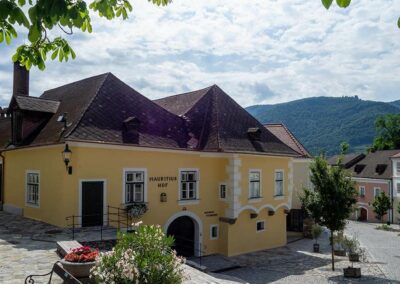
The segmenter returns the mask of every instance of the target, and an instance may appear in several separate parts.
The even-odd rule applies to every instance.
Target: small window
[[[400,162],[396,162],[396,167],[397,175],[400,175]]]
[[[183,200],[195,200],[198,198],[197,197],[198,176],[196,171],[182,171],[180,172],[181,182],[180,199]]]
[[[26,203],[31,205],[38,206],[39,204],[39,194],[40,180],[39,173],[37,172],[28,172],[26,178]]]
[[[397,183],[397,194],[400,195],[400,183]]]
[[[283,171],[276,171],[275,174],[275,195],[278,196],[282,196],[284,195],[283,188],[283,179],[284,175]]]
[[[374,197],[376,197],[380,194],[381,190],[381,188],[377,187],[375,187],[374,190]]]
[[[264,231],[265,229],[265,221],[257,221],[256,226],[256,230],[257,232]]]
[[[359,196],[361,197],[365,197],[365,186],[360,186],[359,189]]]
[[[125,173],[125,192],[126,196],[125,199],[125,203],[129,204],[131,203],[144,202],[145,175],[144,171],[128,171],[126,172]]]
[[[210,238],[211,240],[215,240],[218,239],[219,234],[218,225],[211,225],[210,228]]]
[[[261,175],[260,171],[250,171],[249,176],[249,181],[250,185],[249,192],[249,198],[260,198],[261,196],[261,187],[260,185]]]
[[[226,199],[227,188],[226,184],[220,184],[219,189],[219,197],[222,199]]]

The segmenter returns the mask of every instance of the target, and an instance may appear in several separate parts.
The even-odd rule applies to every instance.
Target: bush
[[[318,243],[318,239],[321,235],[323,231],[323,229],[320,225],[316,224],[315,223],[312,227],[311,231],[312,235],[315,240],[315,243]]]
[[[120,234],[118,242],[112,251],[102,254],[98,262],[91,272],[91,277],[95,279],[97,283],[138,283],[169,284],[182,283],[183,279],[183,267],[184,259],[177,256],[175,251],[170,248],[174,241],[172,237],[166,237],[159,225],[137,225],[135,233],[128,233]]]

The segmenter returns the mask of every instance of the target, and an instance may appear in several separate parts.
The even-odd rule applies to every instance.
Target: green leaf
[[[59,60],[61,63],[64,57],[64,53],[61,47],[59,50]]]
[[[3,30],[0,30],[0,43],[2,43],[4,39],[4,34]]]
[[[333,1],[334,0],[322,0],[322,3],[326,9],[329,9]]]
[[[7,31],[5,31],[5,36],[6,44],[9,45],[11,41],[11,37],[9,32]]]
[[[36,24],[35,24],[31,26],[29,30],[28,37],[28,38],[32,43],[37,41],[41,36],[41,32]]]
[[[400,18],[399,16],[398,22],[398,24],[397,22],[399,29],[400,27]]]
[[[24,6],[26,2],[25,0],[18,0],[18,3],[20,6]]]
[[[76,55],[72,48],[71,47],[70,52],[73,60],[74,59],[76,58]]]
[[[28,11],[28,12],[30,20],[32,23],[36,22],[37,18],[37,8],[38,7],[35,6],[31,7]]]
[[[52,53],[51,58],[53,60],[57,57],[59,49],[57,49]]]
[[[342,8],[346,8],[350,5],[351,1],[352,0],[336,0],[337,5]]]

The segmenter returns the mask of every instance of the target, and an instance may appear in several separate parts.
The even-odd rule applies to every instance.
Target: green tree
[[[352,0],[336,0],[336,4],[341,8],[346,8],[350,5],[351,1]],[[325,8],[328,9],[332,6],[333,2],[333,0],[321,0]],[[399,16],[397,23],[397,24],[400,29],[400,18]]]
[[[330,231],[331,237],[331,246],[332,270],[335,270],[334,259],[334,245],[333,236],[335,231],[339,231],[344,229],[346,222],[353,210],[356,199],[357,193],[349,172],[339,165],[342,163],[340,158],[335,166],[329,166],[327,161],[324,155],[320,155],[315,158],[311,166],[311,179],[314,189],[309,188],[305,188],[303,193],[300,198],[304,207],[314,222],[322,226],[326,226]],[[342,155],[345,152],[342,147]]]
[[[391,202],[389,197],[383,192],[382,192],[377,196],[375,198],[373,204],[374,211],[376,215],[377,219],[381,220],[382,223],[383,221],[383,216],[387,214],[388,211],[391,207]]]
[[[375,137],[372,149],[375,150],[381,150],[400,149],[400,114],[389,114],[380,116],[376,119],[375,123],[376,131],[376,137]]]
[[[77,0],[0,0],[0,44],[4,42],[9,45],[14,37],[15,39],[18,35],[16,26],[18,25],[28,33],[29,44],[24,44],[18,47],[12,58],[14,62],[18,61],[29,70],[32,65],[36,66],[41,70],[45,69],[45,62],[50,52],[52,61],[57,58],[61,61],[68,61],[69,58],[75,58],[75,53],[68,43],[68,41],[62,37],[51,38],[50,30],[58,29],[64,32],[67,36],[72,34],[77,30],[91,33],[92,31],[90,10],[96,13],[101,17],[111,20],[117,18],[128,19],[128,12],[132,12],[132,6],[128,0],[95,0],[89,1]],[[157,5],[167,5],[172,0],[147,0]]]

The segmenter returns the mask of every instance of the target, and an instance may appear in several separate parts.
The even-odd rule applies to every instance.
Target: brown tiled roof
[[[40,98],[31,101],[45,100],[58,101],[59,105],[57,110],[29,141],[25,141],[25,145],[35,145],[52,144],[67,141],[82,141],[132,145],[148,147],[208,151],[240,152],[261,153],[280,155],[299,156],[299,154],[276,137],[216,85],[197,91],[165,98],[154,102],[146,98],[111,74],[107,73],[72,83],[44,92]],[[67,128],[64,130],[64,124],[57,121],[58,117],[65,114],[67,118]],[[255,138],[251,138],[248,132],[250,128],[259,129]],[[128,118],[135,118],[135,123],[126,128]]]
[[[305,157],[312,157],[309,153],[305,148],[296,138],[292,133],[284,124],[280,123],[270,123],[268,124],[264,124],[265,127],[273,134],[277,137],[284,143],[301,155]]]
[[[24,96],[16,96],[15,99],[16,104],[18,105],[19,109],[23,110],[34,111],[50,113],[56,113],[60,104],[60,102],[51,100],[34,97]]]
[[[400,151],[399,149],[399,153],[392,156],[392,158],[400,158]]]
[[[367,154],[366,157],[351,167],[350,169],[352,173],[353,177],[363,178],[386,179],[391,179],[393,174],[392,165],[390,158],[395,155],[400,153],[400,150],[383,150]]]
[[[365,158],[365,154],[361,153],[351,153],[349,154],[343,155],[341,164],[347,169],[351,167],[360,161]],[[328,164],[333,165],[337,165],[337,162],[340,156],[341,155],[337,155],[330,157],[328,160]]]
[[[173,96],[154,101],[159,105],[184,118],[187,126],[189,135],[192,139],[192,148],[208,151],[243,152],[262,152],[272,154],[281,154],[298,156],[299,154],[283,143],[269,131],[263,127],[263,125],[239,105],[221,89],[215,85],[210,87],[193,92]],[[260,128],[260,138],[256,140],[249,138],[248,132],[249,128]],[[181,108],[175,106],[181,104],[185,106]]]
[[[11,119],[9,118],[0,118],[0,149],[3,149],[7,147],[10,142],[11,138]]]

